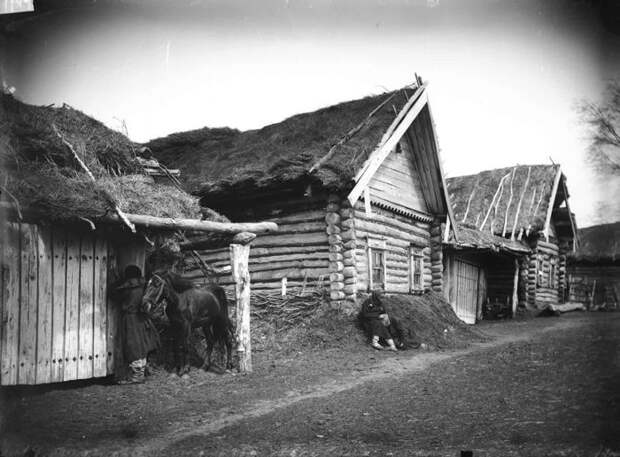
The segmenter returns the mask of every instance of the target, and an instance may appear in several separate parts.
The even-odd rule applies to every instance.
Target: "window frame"
[[[387,244],[385,239],[374,239],[369,237],[367,240],[367,251],[368,273],[368,290],[370,291],[380,286],[384,290],[386,290],[387,282]],[[377,285],[374,280],[374,273],[376,269],[382,272],[382,284]],[[379,251],[381,254],[380,258],[383,264],[379,267],[375,267],[375,254]]]
[[[409,289],[410,293],[418,292],[424,290],[424,279],[423,275],[424,265],[424,257],[423,250],[420,248],[412,245],[409,249]],[[416,284],[416,275],[418,280]]]

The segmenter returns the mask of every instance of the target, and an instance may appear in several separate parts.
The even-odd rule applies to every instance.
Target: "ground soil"
[[[558,455],[595,455],[603,449],[620,452],[620,394],[617,381],[620,371],[620,313],[580,313],[559,317],[504,321],[482,324],[478,328],[487,338],[466,347],[434,352],[419,349],[395,353],[374,351],[359,340],[349,343],[344,331],[341,341],[333,345],[333,331],[325,331],[328,343],[277,351],[262,350],[255,353],[253,375],[217,375],[194,370],[188,381],[170,377],[160,370],[143,386],[122,386],[89,383],[51,388],[45,391],[13,390],[15,405],[9,430],[1,440],[3,455],[19,455],[30,448],[34,455],[272,455],[418,455],[455,456],[459,450],[472,449],[475,456]]]

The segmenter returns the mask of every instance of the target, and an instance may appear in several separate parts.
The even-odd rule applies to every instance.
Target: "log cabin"
[[[527,247],[531,252],[520,256],[517,267],[508,265],[497,272],[504,277],[506,284],[501,287],[504,295],[512,295],[511,279],[518,275],[517,289],[519,294],[512,301],[513,314],[518,306],[535,309],[565,301],[567,286],[567,277],[566,273],[567,255],[574,251],[576,246],[576,222],[569,205],[569,195],[565,177],[559,165],[521,165],[513,167],[485,171],[472,175],[450,178],[447,182],[455,217],[459,224]]]
[[[123,368],[118,332],[119,307],[108,298],[108,286],[130,263],[139,266],[144,272],[157,247],[175,237],[177,232],[221,232],[230,236],[247,229],[274,229],[273,225],[246,224],[241,226],[229,223],[214,212],[199,208],[198,199],[171,185],[157,184],[136,158],[133,143],[123,135],[109,129],[99,122],[66,105],[58,108],[27,105],[7,95],[0,95],[6,123],[3,127],[4,164],[0,172],[2,187],[0,206],[0,386],[44,384],[115,375]]]
[[[277,124],[246,132],[225,128],[205,128],[153,140],[146,145],[160,162],[181,171],[186,188],[199,197],[202,205],[213,208],[236,223],[257,218],[278,222],[279,232],[254,241],[249,263],[253,290],[286,292],[286,288],[322,283],[328,291],[332,306],[348,313],[355,311],[357,293],[380,287],[389,293],[418,293],[430,289],[442,291],[442,265],[441,224],[452,213],[445,188],[434,125],[425,85],[418,81],[413,85],[394,91],[347,102],[291,117]],[[228,262],[225,250],[210,248],[210,238],[200,237],[183,244],[182,248],[196,250],[204,261],[219,269]],[[201,278],[197,266],[188,265],[188,275]],[[229,284],[228,278],[223,274],[219,283]]]
[[[568,259],[568,266],[569,300],[585,304],[591,309],[617,309],[620,303],[620,222],[596,225],[584,228],[578,229],[579,241],[578,249]]]

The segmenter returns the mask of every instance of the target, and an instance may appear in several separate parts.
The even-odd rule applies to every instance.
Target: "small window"
[[[423,255],[421,251],[413,248],[411,248],[410,253],[410,292],[417,291],[424,289],[423,279],[424,259]]]
[[[371,262],[372,274],[372,282],[373,288],[384,288],[384,284],[385,280],[384,276],[385,264],[385,251],[375,248],[371,249],[372,264]]]
[[[387,246],[385,240],[369,238],[367,240],[368,244],[367,249],[369,282],[368,286],[370,290],[377,288],[381,288],[385,290],[386,280],[386,250]]]
[[[556,283],[557,268],[556,267],[555,262],[551,261],[550,265],[549,282],[548,287],[554,288]]]
[[[536,285],[542,287],[544,286],[544,276],[543,265],[544,265],[542,257],[538,257],[536,261]]]

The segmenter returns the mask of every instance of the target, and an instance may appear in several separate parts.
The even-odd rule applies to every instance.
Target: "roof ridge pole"
[[[525,183],[523,187],[523,190],[519,199],[514,221],[511,233],[511,240],[515,240],[515,233],[518,221],[520,210],[529,182],[531,171],[531,166],[528,167],[528,172]]]

